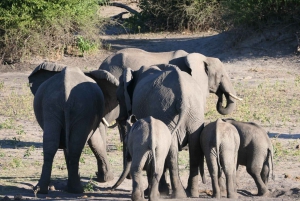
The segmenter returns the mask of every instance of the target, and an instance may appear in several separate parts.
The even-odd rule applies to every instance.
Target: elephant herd
[[[273,149],[267,134],[262,128],[253,123],[240,122],[230,119],[221,119],[204,126],[204,112],[208,93],[214,93],[219,97],[216,106],[217,111],[223,115],[232,113],[236,106],[236,101],[239,100],[221,61],[217,58],[207,57],[198,53],[188,53],[182,50],[167,52],[154,53],[134,48],[127,48],[119,51],[105,59],[97,71],[83,72],[79,69],[48,62],[44,62],[35,68],[28,78],[34,98],[34,110],[37,121],[43,130],[43,152],[44,159],[41,176],[35,188],[39,193],[48,193],[54,155],[58,149],[63,149],[68,171],[68,181],[66,190],[71,193],[83,193],[83,188],[80,181],[79,170],[79,160],[86,141],[96,157],[98,166],[97,181],[104,182],[113,180],[113,174],[106,154],[106,132],[111,122],[115,121],[118,126],[123,145],[123,159],[124,169],[122,175],[113,187],[114,190],[126,177],[132,177],[132,200],[144,200],[144,190],[141,183],[141,170],[147,170],[149,200],[159,200],[159,192],[169,191],[164,175],[167,168],[169,172],[173,198],[199,197],[198,185],[199,171],[205,183],[204,168],[204,156],[212,179],[213,197],[219,198],[227,191],[227,197],[236,198],[236,170],[239,165],[245,165],[248,173],[252,176],[256,183],[259,195],[268,195],[267,185],[269,174],[273,168]],[[189,154],[189,175],[187,187],[185,190],[179,177],[178,160],[178,152],[188,145]],[[222,171],[226,178],[226,188],[223,183]],[[226,99],[226,103],[223,107],[223,95]]]

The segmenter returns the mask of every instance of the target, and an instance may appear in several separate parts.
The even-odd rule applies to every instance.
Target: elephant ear
[[[190,69],[191,72],[190,73],[193,78],[199,83],[199,81],[202,87],[204,83],[204,87],[208,83],[207,76],[207,65],[206,61],[207,57],[201,54],[197,53],[190,53],[192,54],[188,54],[185,59],[186,64]]]
[[[34,69],[32,73],[28,76],[29,84],[31,91],[33,94],[34,95],[42,83],[44,82],[54,75],[59,73],[68,66],[64,65],[62,65],[50,62],[43,62]]]
[[[103,93],[105,101],[105,108],[104,115],[108,114],[111,111],[118,106],[118,102],[116,96],[116,91],[119,85],[119,81],[116,79],[114,75],[105,70],[96,70],[89,72],[85,73],[85,75],[91,78],[96,81],[96,82],[101,89]]]
[[[131,69],[129,68],[125,68],[123,74],[124,90],[124,94],[125,102],[128,116],[129,115],[131,115],[132,111],[132,104],[131,97],[132,99],[133,90],[132,92],[129,86],[132,84],[133,80],[133,73]]]

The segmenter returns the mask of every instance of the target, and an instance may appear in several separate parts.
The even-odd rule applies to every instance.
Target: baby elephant
[[[269,194],[267,187],[268,178],[271,170],[272,170],[272,177],[274,180],[273,167],[273,149],[272,144],[265,130],[258,125],[254,123],[248,122],[250,123],[236,121],[232,119],[224,119],[225,122],[229,123],[234,126],[238,131],[240,138],[240,147],[238,153],[238,165],[242,165],[246,166],[247,171],[253,178],[257,186],[258,190],[258,195],[265,196]]]
[[[222,170],[224,171],[226,179],[227,195],[228,198],[237,198],[236,187],[236,168],[238,151],[240,143],[239,135],[237,130],[234,126],[229,123],[227,123],[220,119],[219,118],[216,122],[212,122],[205,126],[200,136],[200,144],[203,152],[205,156],[208,168],[212,181],[213,197],[220,199],[221,195],[220,187],[222,180],[221,176],[222,174]],[[202,161],[205,160],[202,153]]]
[[[164,123],[159,120],[152,117],[148,117],[141,119],[137,121],[134,116],[130,116],[127,122],[128,126],[132,125],[131,129],[126,137],[125,142],[127,145],[126,162],[127,160],[126,166],[121,175],[119,179],[116,183],[112,188],[112,191],[119,186],[123,181],[130,171],[132,178],[132,200],[144,200],[144,190],[142,187],[142,170],[146,170],[149,184],[150,193],[149,200],[152,201],[158,200],[159,196],[158,185],[161,177],[163,173],[165,160],[169,151],[171,143],[171,134],[168,128]]]

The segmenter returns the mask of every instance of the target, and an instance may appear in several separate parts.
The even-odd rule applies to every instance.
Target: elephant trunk
[[[130,171],[132,161],[127,161],[127,162],[126,166],[117,182],[115,184],[112,188],[111,190],[115,190],[124,180],[129,173]]]
[[[236,93],[232,85],[228,79],[227,81],[228,77],[227,79],[223,79],[216,93],[216,94],[218,97],[217,106],[216,104],[217,110],[220,114],[225,115],[229,114],[235,109],[236,105],[235,98],[234,99]],[[223,103],[223,94],[225,95],[226,99],[226,105],[224,108]]]

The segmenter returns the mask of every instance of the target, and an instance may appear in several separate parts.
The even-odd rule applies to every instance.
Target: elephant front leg
[[[172,194],[172,198],[185,198],[187,197],[184,189],[179,176],[178,161],[178,143],[177,138],[173,138],[168,155],[166,161],[169,165],[169,170],[171,183],[173,191]]]
[[[189,135],[189,145],[190,165],[190,172],[188,182],[187,192],[189,196],[194,197],[199,197],[198,182],[199,178],[198,169],[200,165],[201,155],[203,153],[201,150],[199,142],[200,142],[200,135],[199,128],[197,131]]]
[[[97,176],[97,181],[100,182],[105,182],[113,180],[114,177],[112,172],[111,169],[109,161],[107,157],[106,144],[106,128],[101,122],[100,124],[100,133],[98,129],[97,129],[88,141],[88,143],[95,156],[97,160],[98,169]]]

